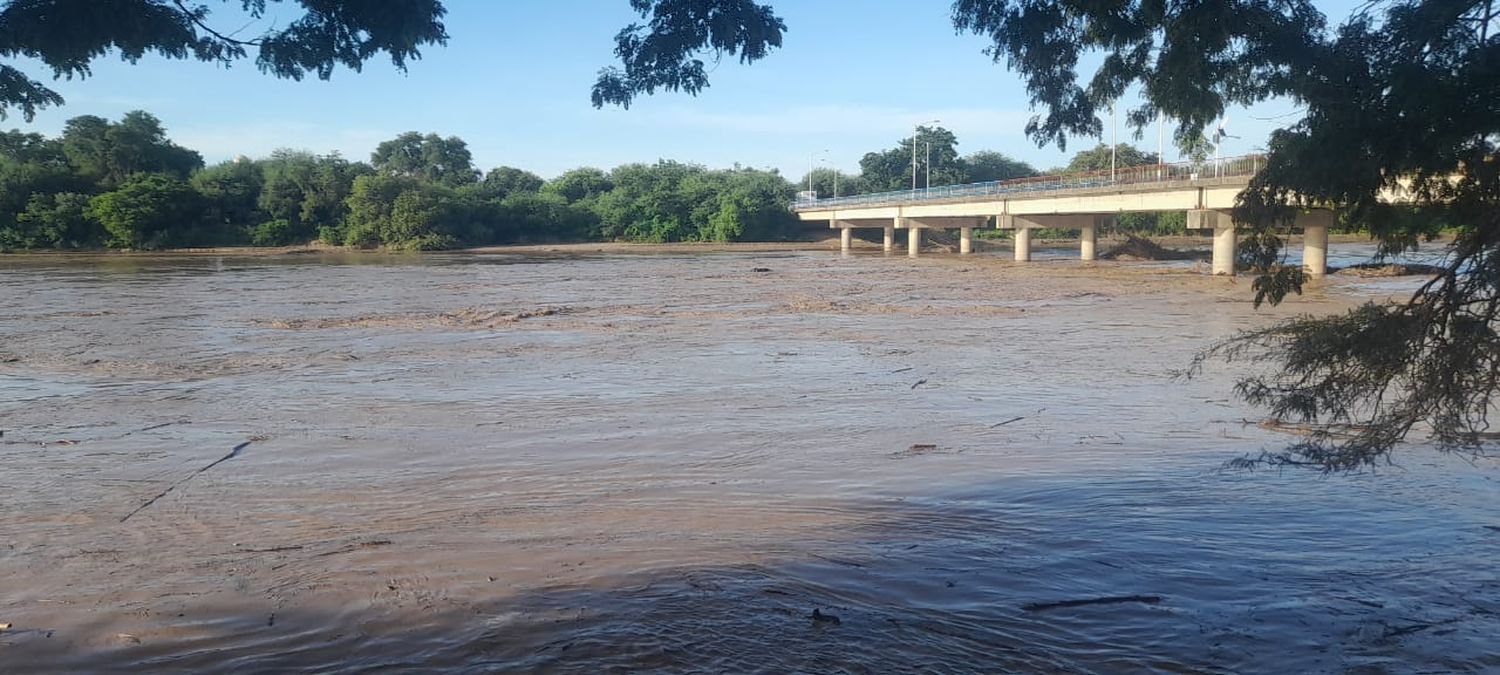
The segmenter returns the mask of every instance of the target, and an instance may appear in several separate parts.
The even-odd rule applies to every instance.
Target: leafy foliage
[[[435,134],[423,135],[415,131],[404,133],[391,140],[380,143],[371,157],[371,164],[378,170],[396,175],[419,178],[453,187],[474,183],[480,175],[473,165],[471,154],[463,140],[456,137],[443,138]]]
[[[421,46],[447,43],[446,29],[440,20],[446,12],[439,0],[296,0],[305,13],[288,22],[271,21],[266,12],[283,0],[239,0],[235,3],[255,22],[267,26],[259,35],[248,38],[235,37],[240,31],[225,31],[212,27],[210,8],[174,0],[9,0],[0,11],[0,58],[35,58],[50,68],[55,78],[84,78],[92,75],[91,63],[113,51],[132,64],[147,54],[228,64],[247,57],[255,50],[257,68],[276,77],[299,80],[309,74],[328,80],[339,65],[358,71],[368,59],[385,52],[397,68],[403,69],[409,60],[420,58]],[[29,122],[39,109],[64,103],[60,95],[12,65],[0,65],[0,120],[17,108]]]
[[[1071,159],[1064,171],[1068,173],[1107,171],[1111,168],[1111,146],[1102,143],[1093,148],[1078,152]],[[1116,168],[1158,164],[1157,153],[1146,153],[1129,144],[1119,144],[1113,151],[1113,163]]]
[[[741,63],[751,63],[765,57],[773,49],[781,46],[785,24],[769,7],[750,0],[630,0],[631,6],[648,24],[629,24],[617,34],[615,53],[622,65],[603,68],[593,89],[592,100],[595,108],[610,104],[628,107],[637,95],[655,93],[658,89],[696,94],[708,86],[705,62],[698,56],[710,52],[716,63],[726,55],[739,58]]]
[[[88,209],[88,215],[102,224],[108,234],[110,245],[127,248],[146,249],[190,243],[179,228],[182,224],[195,222],[198,216],[199,196],[187,182],[173,177],[156,174],[142,174],[128,179],[119,189],[93,198]]]
[[[1007,180],[1038,175],[1037,170],[1028,163],[1013,159],[1002,153],[994,151],[982,150],[963,157],[961,161],[967,169],[966,182],[974,183]]]

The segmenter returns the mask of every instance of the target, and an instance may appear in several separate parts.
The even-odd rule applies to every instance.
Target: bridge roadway
[[[883,228],[885,251],[894,251],[896,230],[907,230],[909,256],[919,255],[923,228],[960,229],[960,254],[971,253],[973,228],[990,226],[1013,231],[1015,260],[1030,261],[1031,229],[1049,228],[1079,231],[1081,259],[1095,260],[1097,228],[1121,213],[1184,211],[1189,231],[1210,231],[1213,237],[1212,274],[1235,274],[1236,237],[1232,216],[1235,200],[1263,161],[1259,155],[1224,159],[1207,165],[1181,164],[1152,165],[1066,176],[1051,176],[824,199],[801,197],[792,207],[802,221],[826,221],[841,232],[841,249],[850,250],[854,228]],[[1314,210],[1300,213],[1294,226],[1302,229],[1304,270],[1313,277],[1326,275],[1327,233],[1335,218],[1331,210]]]

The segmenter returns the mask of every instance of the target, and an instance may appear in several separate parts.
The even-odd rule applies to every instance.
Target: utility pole
[[[917,140],[920,128],[924,123],[918,123],[914,128],[912,139],[912,171],[911,190],[915,192],[917,185],[918,166],[917,145]],[[925,123],[926,124],[937,124],[941,121],[936,119]]]
[[[1164,149],[1164,113],[1158,110],[1158,163],[1157,177],[1158,181],[1163,180],[1163,165],[1165,164]]]
[[[1117,117],[1115,111],[1115,105],[1111,102],[1110,111],[1112,124],[1111,143],[1111,182],[1116,181],[1116,165],[1117,141]]]

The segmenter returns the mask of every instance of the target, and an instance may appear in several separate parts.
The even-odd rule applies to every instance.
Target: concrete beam
[[[874,219],[861,218],[857,219],[840,219],[830,220],[830,228],[836,229],[849,228],[881,228],[890,225],[890,219]]]
[[[1017,230],[1035,228],[1068,229],[1080,230],[1094,227],[1096,218],[1095,214],[1045,215],[1029,215],[1003,214],[997,217],[996,224],[999,229],[1013,229]]]
[[[1230,211],[1213,209],[1191,209],[1186,212],[1186,230],[1197,230],[1214,231],[1226,227],[1233,228],[1232,215]]]
[[[912,227],[942,229],[948,229],[968,227],[982,227],[989,218],[985,216],[954,216],[952,217],[906,217],[898,220],[898,227]]]

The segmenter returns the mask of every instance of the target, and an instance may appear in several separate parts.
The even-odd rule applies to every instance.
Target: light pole
[[[838,183],[839,179],[839,171],[831,166],[831,164],[826,156],[819,160],[821,162],[830,165],[830,169],[833,173],[833,197],[837,198],[839,195]]]
[[[1116,165],[1117,141],[1117,116],[1115,110],[1115,105],[1111,102],[1110,110],[1112,126],[1111,141],[1111,183],[1115,182],[1116,178]]]
[[[925,168],[925,189],[930,192],[931,164],[931,145],[930,141],[926,141]]]
[[[1162,165],[1165,165],[1164,148],[1164,113],[1159,110],[1158,113],[1158,163],[1157,178],[1159,181],[1163,179],[1163,170]]]
[[[914,193],[916,189],[918,164],[917,155],[917,138],[922,124],[939,124],[940,120],[935,119],[928,122],[915,124],[912,139],[912,175],[911,188]]]
[[[819,153],[817,152],[812,152],[809,157],[808,186],[807,191],[811,194],[814,190],[813,185],[814,163]],[[825,155],[830,151],[826,149],[821,152]]]

